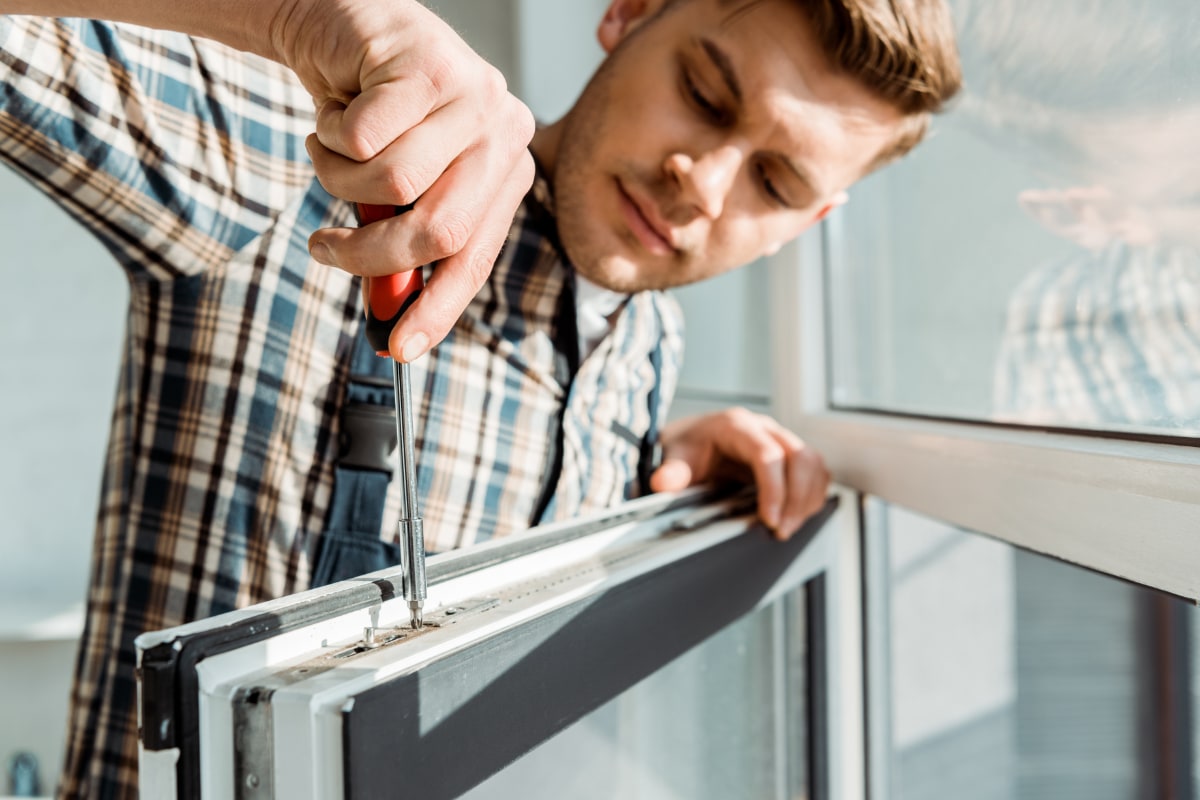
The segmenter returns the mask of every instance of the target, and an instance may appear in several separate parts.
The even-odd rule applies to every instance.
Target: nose
[[[675,153],[669,156],[665,163],[665,171],[679,186],[683,200],[691,204],[702,214],[712,219],[719,218],[743,161],[743,153],[736,146],[726,145],[705,152],[694,158],[686,153]]]

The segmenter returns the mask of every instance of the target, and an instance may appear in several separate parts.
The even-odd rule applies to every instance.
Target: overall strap
[[[658,327],[657,344],[648,355],[654,376],[653,383],[648,394],[649,418],[649,427],[641,443],[641,450],[638,467],[638,480],[641,495],[651,494],[650,477],[660,464],[662,457],[660,442],[659,416],[662,411],[660,407],[662,402],[661,389],[663,374],[663,347],[664,325],[660,311],[656,308],[655,319]]]
[[[312,586],[319,586],[400,564],[400,544],[380,539],[387,491],[394,465],[394,454],[397,443],[391,359],[377,356],[363,334],[354,339],[347,389],[339,419],[339,455],[335,464],[332,498],[325,530],[322,534],[313,571]]]

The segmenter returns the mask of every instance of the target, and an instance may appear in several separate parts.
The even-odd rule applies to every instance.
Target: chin
[[[605,289],[626,294],[648,290],[664,289],[677,285],[680,281],[671,279],[683,265],[642,253],[643,258],[638,258],[634,247],[617,235],[610,238],[573,236],[560,222],[559,230],[566,252],[578,274]]]
[[[587,267],[576,265],[576,270],[578,274],[604,289],[622,293],[632,293],[644,288],[637,279],[635,275],[626,270],[618,270],[606,269],[598,265],[592,264]]]
[[[597,250],[604,251],[596,247],[580,247],[564,240],[564,247],[576,273],[602,288],[623,293],[631,293],[645,287],[641,286],[639,279],[640,270],[637,264],[620,255],[612,255],[610,249],[606,254],[598,256],[594,255]]]

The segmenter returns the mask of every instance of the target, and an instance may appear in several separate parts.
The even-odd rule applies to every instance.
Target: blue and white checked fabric
[[[104,243],[130,279],[130,309],[96,534],[87,620],[72,699],[68,757],[60,796],[97,798],[135,797],[137,760],[133,639],[138,635],[306,588],[327,516],[350,351],[363,319],[357,282],[348,275],[310,262],[305,241],[316,227],[353,225],[350,207],[326,195],[315,179],[302,142],[314,124],[311,100],[284,67],[209,42],[124,25],[0,16],[0,158],[73,214]],[[682,354],[681,314],[662,293],[633,294],[621,307],[610,334],[579,364],[571,290],[574,276],[557,246],[549,190],[541,179],[519,212],[493,276],[444,343],[413,367],[413,386],[421,400],[417,431],[418,480],[428,548],[441,551],[613,504],[634,495],[647,434],[664,421]],[[400,498],[391,486],[381,537],[391,538]]]
[[[1200,254],[1187,246],[1133,245],[1117,242],[1096,253],[1080,252],[1077,256],[1036,270],[1025,279],[1010,298],[996,371],[995,418],[1029,424],[1200,436]]]

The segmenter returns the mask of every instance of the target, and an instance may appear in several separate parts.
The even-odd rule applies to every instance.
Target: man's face
[[[559,229],[564,246],[579,272],[602,286],[625,292],[682,285],[722,273],[778,249],[843,199],[842,191],[863,174],[880,149],[895,136],[901,114],[851,79],[835,72],[810,33],[806,18],[791,0],[764,0],[749,4],[721,5],[715,0],[688,0],[670,5],[658,15],[663,0],[614,0],[599,30],[600,42],[610,54],[564,121],[553,170]]]

